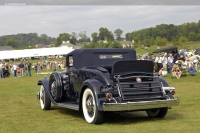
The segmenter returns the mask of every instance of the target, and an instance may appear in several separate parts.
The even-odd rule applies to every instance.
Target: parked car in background
[[[66,63],[67,69],[62,72],[53,72],[50,76],[50,78],[43,78],[38,81],[38,85],[40,85],[40,90],[37,95],[42,109],[45,110],[49,110],[52,103],[58,106],[80,111],[82,111],[86,121],[93,124],[98,124],[103,122],[105,112],[112,112],[141,111],[145,111],[149,117],[156,117],[161,118],[165,116],[170,108],[179,104],[178,98],[174,98],[175,88],[169,86],[167,82],[161,77],[154,75],[154,65],[152,61],[142,60],[136,60],[136,52],[131,49],[77,49],[66,55]]]

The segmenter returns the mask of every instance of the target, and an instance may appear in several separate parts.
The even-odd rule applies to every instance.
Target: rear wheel
[[[85,119],[88,123],[93,124],[97,124],[102,123],[103,119],[103,112],[99,112],[97,107],[95,98],[93,93],[91,89],[89,88],[88,88],[84,91],[82,99],[82,108]]]
[[[168,108],[161,108],[159,109],[155,109],[147,110],[146,112],[148,116],[152,118],[157,117],[158,118],[162,118],[167,114]]]
[[[44,89],[43,85],[41,85],[39,96],[40,103],[41,107],[41,109],[45,110],[49,110],[51,106],[51,102],[45,90]]]

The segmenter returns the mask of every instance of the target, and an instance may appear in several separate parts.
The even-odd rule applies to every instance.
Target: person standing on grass
[[[163,67],[162,62],[162,58],[160,53],[156,56],[155,61],[156,65],[157,63],[157,68],[156,72],[160,72],[158,71]]]
[[[170,52],[168,59],[169,71],[170,74],[172,72],[172,68],[174,64],[173,59],[174,61],[174,58]]]
[[[17,66],[14,62],[13,66],[14,76],[16,79],[17,75]]]
[[[20,74],[22,78],[24,75],[24,65],[22,61],[19,65],[20,70]]]
[[[4,77],[3,72],[3,65],[0,61],[0,78],[3,78]]]
[[[31,74],[31,65],[32,65],[29,61],[28,63],[27,70],[28,70],[28,74],[31,78],[32,75]]]
[[[40,61],[37,65],[37,74],[41,74],[41,70]]]
[[[34,66],[35,74],[37,74],[37,63],[34,63],[33,66]]]
[[[47,63],[47,73],[51,72],[50,71],[50,63]]]
[[[24,70],[26,74],[27,76],[28,74],[28,63],[25,63]]]

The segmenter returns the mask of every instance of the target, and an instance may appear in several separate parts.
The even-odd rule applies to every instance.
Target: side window
[[[69,67],[73,67],[73,56],[69,56]]]

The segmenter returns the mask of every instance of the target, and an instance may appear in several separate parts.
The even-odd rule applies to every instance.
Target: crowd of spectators
[[[172,74],[172,76],[177,78],[178,80],[181,76],[186,75],[188,75],[189,74],[195,77],[198,70],[200,73],[200,56],[197,54],[189,54],[185,51],[179,51],[181,52],[171,53],[165,53],[149,54],[147,53],[143,55],[138,55],[137,58],[139,60],[150,60],[154,62],[154,72],[157,73],[162,76],[167,76],[167,74]]]
[[[42,72],[46,74],[51,73],[53,71],[59,70],[63,70],[65,66],[64,61],[60,60],[56,61],[44,61],[32,63],[27,61],[23,62],[22,60],[20,63],[6,63],[0,62],[0,78],[1,78],[11,75],[16,78],[17,77],[22,77],[27,76],[31,77],[32,75],[32,71],[36,74],[42,74]],[[10,74],[8,75],[6,75],[5,72],[6,71]]]
[[[178,79],[183,75],[185,75],[189,74],[193,76],[196,76],[196,72],[199,71],[200,73],[200,57],[199,55],[189,54],[185,51],[181,51],[178,53],[179,52],[171,53],[165,53],[149,54],[147,53],[143,55],[139,55],[137,56],[137,60],[149,60],[154,62],[154,72],[162,76],[166,76],[170,74]],[[27,76],[25,75],[32,77],[31,70],[33,70],[33,73],[37,74],[41,74],[41,71],[46,73],[50,73],[53,71],[62,70],[66,67],[64,61],[59,59],[60,60],[52,61],[43,61],[31,63],[28,61],[23,61],[19,63],[6,63],[0,62],[0,78],[5,77],[4,72],[6,70],[12,74],[13,74],[13,77],[20,77]]]

